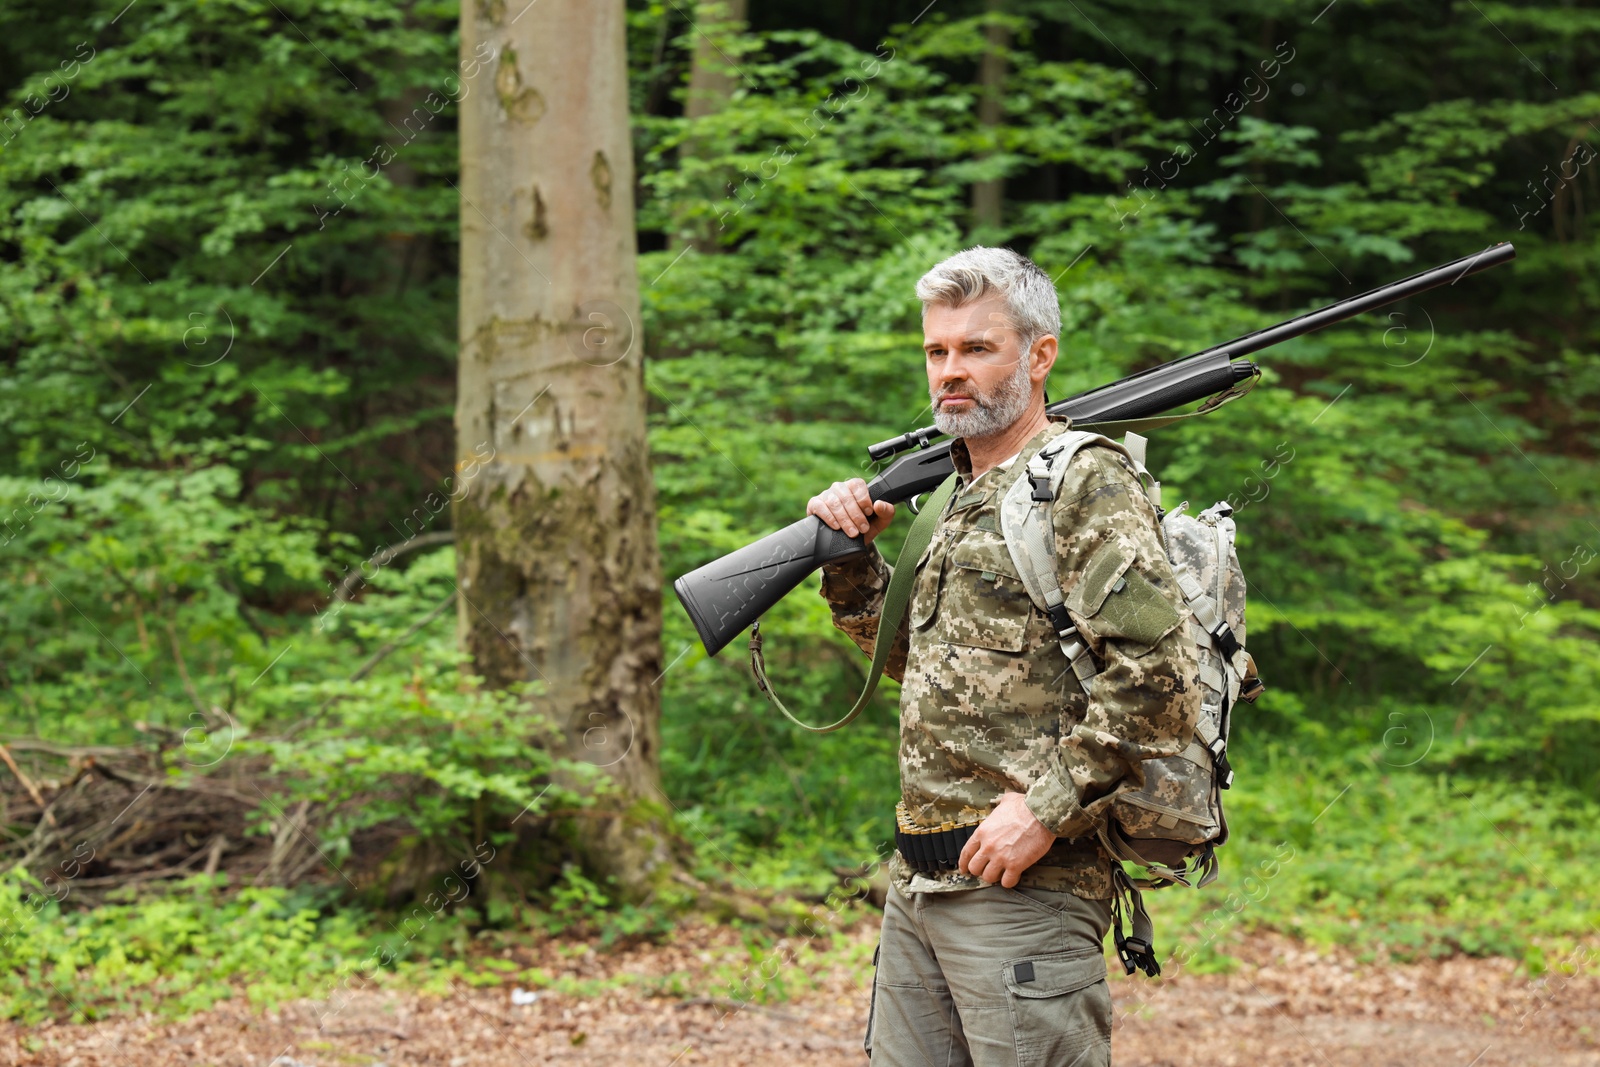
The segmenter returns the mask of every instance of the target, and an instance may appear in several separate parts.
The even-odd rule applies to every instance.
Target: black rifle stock
[[[1068,416],[1079,426],[1157,416],[1226,390],[1259,372],[1244,356],[1515,259],[1515,248],[1505,241],[1480,252],[1335,303],[1219,345],[1048,405],[1047,412]],[[708,654],[714,655],[821,565],[862,556],[867,552],[859,537],[850,537],[809,516],[675,580],[674,590],[695,627]],[[891,464],[867,484],[872,499],[898,504],[931,491],[953,472],[948,441],[933,442],[941,433],[934,427],[925,427],[869,447],[869,455],[878,461],[902,451],[916,450]]]

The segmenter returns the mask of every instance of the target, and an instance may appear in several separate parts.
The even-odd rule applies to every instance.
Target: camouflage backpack
[[[1194,644],[1202,692],[1202,711],[1193,736],[1181,754],[1143,762],[1144,787],[1119,793],[1100,832],[1101,842],[1114,858],[1145,867],[1148,877],[1132,880],[1117,862],[1112,872],[1117,891],[1113,904],[1117,950],[1128,974],[1138,966],[1152,976],[1160,973],[1140,889],[1170,885],[1205,886],[1217,876],[1215,849],[1228,839],[1220,792],[1233,782],[1226,751],[1232,710],[1240,699],[1251,703],[1263,690],[1245,642],[1245,585],[1236,554],[1231,505],[1221,501],[1196,516],[1186,515],[1187,502],[1164,514],[1160,507],[1160,486],[1145,468],[1145,438],[1129,432],[1121,445],[1099,434],[1073,430],[1058,436],[1029,462],[1025,477],[1016,479],[1002,503],[1000,521],[1007,546],[1033,602],[1050,617],[1075,676],[1087,692],[1099,669],[1067,611],[1072,593],[1061,589],[1055,563],[1052,505],[1071,457],[1086,444],[1108,445],[1129,459],[1158,517],[1166,550],[1190,614],[1183,631]],[[1122,934],[1125,909],[1131,921],[1131,937]]]

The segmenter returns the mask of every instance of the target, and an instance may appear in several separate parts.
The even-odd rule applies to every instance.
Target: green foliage
[[[620,940],[663,936],[672,930],[670,911],[675,911],[671,893],[664,894],[664,898],[642,906],[615,900],[571,863],[564,865],[560,879],[544,893],[543,909],[530,913],[532,924],[550,934],[598,932],[601,946],[609,946]]]
[[[502,844],[514,835],[505,828],[522,813],[581,807],[606,794],[610,783],[589,764],[552,758],[548,744],[551,726],[528,712],[525,687],[504,691],[486,690],[464,667],[446,623],[432,625],[430,636],[359,681],[330,678],[335,663],[318,662],[311,651],[299,662],[316,681],[294,681],[294,666],[283,683],[261,686],[238,711],[240,735],[233,749],[239,756],[266,755],[283,786],[279,806],[305,800],[335,813],[324,829],[324,847],[336,863],[350,852],[352,834],[383,825],[403,825],[422,840],[461,849],[461,842],[484,840],[483,826]],[[372,580],[368,599],[321,616],[325,656],[379,647],[402,636],[409,624],[447,596],[455,573],[454,552],[447,548],[425,556],[403,572],[382,570]],[[255,732],[285,721],[295,726],[257,739]]]
[[[675,4],[629,5],[646,371],[664,574],[672,578],[799,516],[808,497],[837,479],[872,473],[863,446],[928,422],[913,283],[936,260],[978,241],[1023,249],[1058,280],[1065,328],[1050,395],[1062,397],[1500,240],[1516,239],[1518,263],[1262,354],[1266,379],[1248,399],[1152,439],[1152,463],[1174,504],[1233,500],[1252,591],[1250,642],[1270,691],[1239,720],[1229,872],[1259,871],[1283,840],[1298,851],[1241,917],[1330,942],[1360,937],[1406,953],[1515,952],[1591,923],[1577,879],[1593,867],[1576,845],[1600,776],[1600,582],[1597,244],[1585,210],[1600,194],[1585,79],[1600,45],[1594,14],[1558,5],[1337,5],[1029,0],[1006,7],[1008,73],[998,125],[979,121],[976,71],[986,4],[771,5],[748,34],[708,29],[736,75],[726,106],[692,123],[680,115],[686,66],[698,36]],[[451,612],[404,636],[453,591],[451,551],[404,556],[338,609],[331,590],[382,546],[446,528],[449,516],[423,504],[451,471],[457,208],[455,105],[427,93],[488,90],[488,75],[459,61],[455,4],[26,3],[0,13],[0,589],[0,730],[74,743],[135,742],[138,723],[192,734],[173,771],[199,775],[244,758],[274,767],[277,805],[307,801],[330,813],[322,845],[338,860],[383,827],[409,845],[459,851],[524,810],[565,810],[593,791],[586,769],[552,763],[516,695],[483,692],[449,640]],[[665,588],[662,769],[703,877],[814,892],[882,847],[896,789],[894,685],[847,732],[814,739],[783,724],[753,689],[738,646],[711,660]],[[857,691],[866,662],[830,625],[814,579],[768,614],[768,670],[787,701],[812,722],[835,717]],[[605,888],[570,870],[541,922],[648,934],[657,920],[615,907]],[[1002,226],[972,225],[970,183],[1006,179]],[[1200,922],[1213,896],[1166,894],[1163,922]],[[285,900],[259,896],[252,917],[293,928]],[[502,899],[472,920],[509,924],[521,913]],[[1312,829],[1308,818],[1347,780],[1358,784]],[[901,519],[881,540],[892,557],[908,524]],[[402,643],[358,681],[358,668],[395,640]]]
[[[34,909],[24,881],[14,871],[0,877],[0,907],[11,917],[0,957],[0,1017],[32,1024],[58,1015],[82,1022],[112,1013],[154,1009],[186,1015],[233,996],[247,977],[250,1002],[261,1006],[332,987],[355,976],[370,946],[363,913],[352,909],[324,916],[307,896],[273,888],[244,888],[223,896],[212,895],[210,879],[195,877],[171,894],[136,904],[107,905],[90,912],[64,913],[53,900]]]
[[[1592,798],[1560,790],[1544,796],[1512,783],[1466,780],[1328,759],[1308,774],[1298,753],[1275,745],[1247,759],[1254,786],[1229,798],[1232,839],[1223,852],[1222,874],[1212,888],[1196,892],[1174,887],[1149,897],[1160,941],[1178,962],[1203,969],[1228,966],[1227,949],[1250,929],[1271,928],[1326,945],[1353,945],[1378,958],[1414,959],[1458,954],[1511,956],[1538,971],[1549,954],[1569,950],[1589,934],[1599,916],[1588,888],[1594,873],[1588,857],[1592,828],[1600,813]]]
[[[1246,401],[1153,439],[1153,466],[1176,502],[1234,501],[1252,590],[1251,643],[1271,690],[1240,724],[1241,796],[1258,789],[1248,756],[1279,744],[1331,761],[1354,749],[1379,751],[1395,772],[1594,788],[1596,776],[1595,641],[1600,631],[1592,398],[1600,374],[1588,288],[1594,245],[1571,198],[1543,211],[1544,229],[1508,232],[1505,193],[1540,173],[1528,152],[1571,155],[1559,142],[1593,106],[1586,95],[1522,100],[1514,56],[1441,104],[1406,71],[1383,67],[1381,44],[1309,42],[1305,25],[1279,27],[1268,48],[1241,7],[1193,28],[1208,45],[1174,57],[1115,5],[1036,5],[1012,49],[1003,124],[980,130],[974,110],[975,22],[942,10],[853,49],[806,33],[753,34],[725,43],[747,77],[722,112],[699,120],[646,117],[644,229],[721,222],[717,254],[651,253],[642,264],[655,450],[667,574],[679,574],[766,532],[829,482],[862,472],[862,446],[930,421],[923,402],[913,281],[935,260],[976,239],[1027,249],[1057,279],[1064,306],[1063,354],[1049,388],[1056,398],[1511,236],[1518,240],[1518,265],[1264,353],[1267,379]],[[712,661],[690,652],[664,681],[669,788],[741,869],[803,873],[881,844],[892,799],[895,686],[885,683],[872,711],[843,735],[801,736],[763,706],[735,649]],[[768,667],[785,699],[813,722],[835,717],[855,694],[865,662],[830,626],[810,582],[767,616]],[[1211,104],[1153,96],[1125,57],[1040,57],[1057,20],[1077,27],[1088,18],[1127,47],[1137,68],[1193,71],[1220,96],[1247,75],[1271,86],[1270,104],[1206,125]],[[1385,113],[1365,123],[1351,100],[1289,90],[1325,84],[1342,63],[1382,67]],[[1002,232],[965,232],[967,181],[1002,174],[1011,179]],[[693,645],[693,632],[668,598],[667,658]],[[1385,10],[1401,38],[1424,16],[1401,4]],[[1593,50],[1592,29],[1566,23],[1572,47]],[[882,538],[891,559],[904,525]],[[1554,277],[1571,269],[1577,291]]]
[[[341,613],[330,595],[341,576],[386,545],[448,527],[429,497],[451,470],[448,419],[453,388],[455,101],[486,86],[483,63],[457,59],[455,4],[420,3],[402,9],[358,1],[336,5],[219,3],[24,5],[5,12],[4,142],[0,163],[0,564],[9,624],[0,631],[0,729],[71,743],[128,743],[165,730],[185,736],[172,772],[205,775],[238,759],[264,759],[281,784],[275,803],[306,801],[331,809],[324,848],[342,856],[352,835],[388,821],[422,842],[459,847],[489,820],[498,832],[519,811],[577,802],[581,767],[558,785],[537,724],[518,714],[519,695],[481,692],[452,649],[449,614],[356,682],[357,668],[452,591],[452,554],[385,567]],[[45,109],[40,88],[66,80]]]

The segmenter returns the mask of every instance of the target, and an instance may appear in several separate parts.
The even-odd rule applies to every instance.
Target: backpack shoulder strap
[[[1069,429],[1046,444],[1028,463],[1024,474],[1013,481],[1000,506],[1000,526],[1008,549],[1032,601],[1048,615],[1075,676],[1085,691],[1098,670],[1087,643],[1068,613],[1056,565],[1053,504],[1071,459],[1084,447],[1092,444],[1107,445],[1126,455],[1125,447],[1099,434]]]
[[[1161,485],[1146,467],[1146,454],[1147,438],[1130,430],[1124,434],[1122,443],[1136,474],[1146,494],[1159,513],[1161,509]]]

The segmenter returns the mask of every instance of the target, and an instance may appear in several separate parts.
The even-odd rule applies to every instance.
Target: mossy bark
[[[603,766],[627,799],[602,802],[565,844],[532,813],[517,828],[536,827],[553,850],[576,851],[590,872],[612,876],[625,897],[644,892],[667,855],[658,845],[664,819],[598,813],[636,810],[632,800],[659,800],[659,704],[655,684],[662,671],[659,565],[653,489],[647,451],[622,0],[582,4],[463,3],[461,40],[463,72],[474,59],[486,69],[461,102],[461,286],[455,525],[458,537],[458,632],[478,671],[497,687],[536,682],[530,710],[557,724],[563,756]]]

